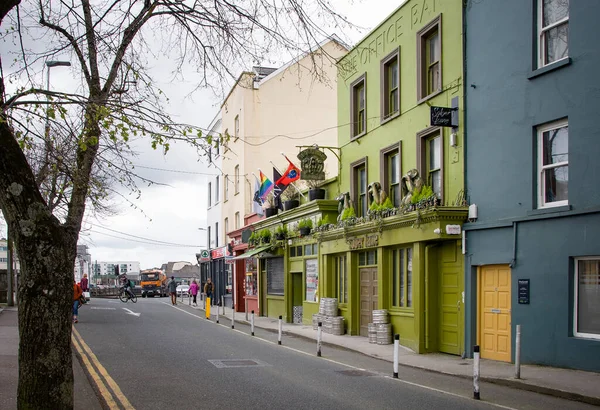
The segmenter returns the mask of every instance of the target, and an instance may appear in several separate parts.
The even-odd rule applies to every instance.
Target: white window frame
[[[568,127],[568,119],[565,119],[541,125],[537,127],[537,140],[538,152],[537,156],[538,170],[537,174],[538,196],[538,208],[549,208],[568,205],[568,199],[566,200],[545,203],[545,184],[544,171],[550,169],[569,165],[569,160],[545,166],[543,164],[543,136],[544,132],[550,131],[559,128]]]
[[[215,204],[218,204],[220,201],[220,177],[218,176],[216,176],[215,181]]]
[[[538,24],[538,59],[539,69],[547,65],[556,63],[563,60],[568,58],[568,55],[560,59],[550,62],[549,63],[545,61],[545,47],[546,43],[545,38],[546,38],[545,33],[551,29],[559,26],[565,23],[569,24],[570,10],[568,15],[564,18],[545,27],[543,27],[543,0],[537,0]]]
[[[235,215],[235,228],[236,230],[240,228],[240,212],[236,212]]]
[[[239,165],[237,165],[235,166],[234,177],[234,195],[237,195],[239,192],[240,172]]]
[[[578,291],[579,279],[578,262],[584,260],[600,260],[600,256],[590,256],[586,257],[578,257],[573,259],[575,264],[574,269],[574,294],[573,317],[573,335],[577,337],[600,340],[600,334],[581,333],[577,331],[578,317]]]
[[[228,179],[228,175],[225,175],[224,178],[224,201],[228,201],[229,197],[229,192],[228,183],[229,183]]]

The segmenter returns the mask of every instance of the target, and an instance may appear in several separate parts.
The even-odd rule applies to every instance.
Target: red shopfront
[[[254,269],[254,276],[252,273],[252,266],[256,267],[256,258],[247,257],[248,245],[243,239],[247,237],[251,232],[250,224],[262,218],[256,214],[252,214],[244,217],[244,227],[230,232],[229,231],[228,236],[233,239],[233,272],[235,308],[236,312],[245,312],[246,305],[249,313],[253,309],[256,315],[260,315],[258,296],[256,269]],[[254,263],[248,261],[253,259]]]

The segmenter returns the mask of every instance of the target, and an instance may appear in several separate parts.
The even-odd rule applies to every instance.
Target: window
[[[211,245],[211,228],[209,225],[207,228],[207,243],[209,250],[212,246]]]
[[[337,279],[338,287],[338,300],[340,304],[348,303],[348,278],[346,264],[346,256],[340,256],[334,258],[335,262],[335,275]]]
[[[225,218],[224,221],[224,225],[225,235],[227,235],[229,231],[229,223],[228,218]]]
[[[400,80],[399,75],[399,54],[397,49],[383,60],[382,59],[381,68],[381,121],[385,120],[399,113],[400,90],[399,87]]]
[[[392,306],[397,307],[412,307],[412,248],[406,248],[402,249],[395,249],[391,251],[392,264]]]
[[[361,266],[376,265],[377,263],[377,251],[375,250],[370,250],[372,251],[368,251],[360,252],[358,255],[358,260],[359,258],[358,265]]]
[[[239,136],[239,115],[235,117],[234,124],[234,142],[236,142],[238,140]]]
[[[228,179],[228,175],[225,175],[224,180],[224,200],[227,201],[229,196],[228,193],[229,182]]]
[[[568,123],[566,120],[548,124],[538,127],[538,155],[539,171],[538,176],[539,207],[548,207],[566,205],[568,204]]]
[[[266,259],[267,292],[267,294],[272,295],[284,295],[284,266],[283,257],[278,257],[276,258],[270,258]]]
[[[364,74],[353,82],[350,87],[351,93],[351,134],[351,138],[355,138],[360,136],[366,132],[366,74]]]
[[[239,229],[240,227],[240,214],[241,213],[237,212],[235,214],[235,229]]]
[[[400,187],[401,171],[401,143],[399,142],[383,149],[380,153],[381,174],[382,188],[386,190],[391,201],[394,206],[398,207],[401,202],[401,191]]]
[[[215,183],[215,203],[218,203],[220,199],[219,197],[220,193],[220,177],[218,176],[216,176]]]
[[[212,199],[211,201],[212,195],[212,185],[210,181],[208,184],[208,207],[211,207],[212,205]]]
[[[218,247],[219,245],[219,224],[217,221],[215,224],[215,247]]]
[[[417,62],[418,68],[417,80],[418,100],[423,100],[442,90],[442,76],[441,53],[442,48],[441,39],[441,16],[439,16],[431,22],[417,33]]]
[[[568,57],[569,18],[569,0],[538,0],[538,22],[539,44],[539,66],[541,67],[562,59]]]
[[[579,258],[575,260],[575,296],[574,300],[575,304],[574,309],[574,336],[600,339],[600,257],[585,258]]]
[[[350,195],[352,200],[355,201],[355,208],[356,216],[360,217],[366,215],[368,209],[367,194],[367,158],[365,157],[352,163],[350,175],[351,179]]]
[[[239,165],[236,165],[235,167],[235,171],[234,175],[235,179],[234,184],[235,194],[237,195],[239,192],[239,186],[240,176]]]
[[[421,177],[426,185],[430,186],[439,199],[443,201],[444,191],[444,151],[443,130],[438,127],[433,127],[417,133],[417,168]]]
[[[314,302],[318,301],[318,280],[319,282],[318,273],[318,259],[309,259],[305,261],[305,269],[306,285],[305,300]]]

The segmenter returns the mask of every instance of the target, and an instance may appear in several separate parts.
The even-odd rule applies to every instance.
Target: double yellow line
[[[74,326],[73,328],[72,341],[78,353],[81,357],[87,370],[91,376],[98,390],[102,396],[110,410],[118,410],[122,409],[129,410],[135,410],[112,377],[111,377],[85,342]]]

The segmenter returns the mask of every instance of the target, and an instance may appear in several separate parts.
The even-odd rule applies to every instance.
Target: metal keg
[[[376,337],[377,344],[384,345],[391,344],[392,342],[392,325],[388,323],[384,324],[377,324]]]
[[[377,324],[373,323],[369,323],[368,326],[368,335],[369,343],[376,344],[377,342]]]
[[[339,317],[335,317],[331,318],[331,333],[335,335],[343,335],[344,333],[344,317],[342,316],[337,316]]]
[[[388,315],[388,311],[384,309],[385,310],[374,310],[372,311],[373,323],[380,324],[385,324],[389,322]]]

